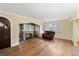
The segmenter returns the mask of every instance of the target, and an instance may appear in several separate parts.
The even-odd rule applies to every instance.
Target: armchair
[[[46,31],[42,34],[42,38],[45,39],[52,40],[54,38],[55,34],[55,32],[53,31]]]

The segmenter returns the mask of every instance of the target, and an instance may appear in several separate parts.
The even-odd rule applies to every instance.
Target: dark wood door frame
[[[7,18],[3,17],[0,17],[0,23],[4,24],[3,25],[3,27],[1,24],[0,29],[0,50],[6,48],[11,47],[11,27],[10,22]]]

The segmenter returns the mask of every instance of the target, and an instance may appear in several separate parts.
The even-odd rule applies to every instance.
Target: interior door
[[[10,47],[11,43],[10,45],[10,23],[6,18],[2,17],[0,17],[0,50],[6,48]]]

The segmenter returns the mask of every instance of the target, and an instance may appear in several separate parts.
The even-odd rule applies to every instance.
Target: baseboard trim
[[[19,45],[19,43],[15,43],[17,44],[12,44],[11,47],[13,47]]]
[[[73,42],[72,40],[62,38],[54,37],[57,39],[65,40]]]

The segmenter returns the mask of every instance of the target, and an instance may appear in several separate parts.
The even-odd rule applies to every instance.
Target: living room
[[[79,54],[76,54],[79,52],[75,53],[77,52],[74,52],[78,50],[75,50],[75,48],[79,48],[79,38],[78,34],[79,29],[78,24],[79,26],[79,8],[78,10],[79,4],[46,4],[40,3],[36,4],[32,3],[26,4],[20,4],[14,3],[16,4],[0,4],[1,11],[0,12],[0,20],[3,19],[7,19],[10,23],[10,48],[14,50],[11,50],[5,54],[5,52],[0,51],[2,52],[1,55],[11,55],[13,55],[11,56],[16,55],[14,56],[19,55],[17,56],[22,55],[27,55],[25,56],[29,55],[31,56],[35,55],[39,56],[38,55],[49,55],[47,56],[53,55],[79,55]],[[51,38],[43,40],[45,39],[43,38],[42,37],[45,32],[46,31],[51,31],[55,32],[54,36],[51,41],[50,39]],[[37,26],[38,35],[36,37],[32,37],[36,34],[33,33],[37,33],[35,31],[35,26]],[[22,23],[24,27],[25,28],[21,30],[20,27],[20,26]],[[26,36],[28,37],[29,36],[28,40],[27,38],[26,40]],[[23,39],[22,36],[23,34],[24,34]],[[20,43],[20,39],[22,39],[22,40]],[[5,51],[6,47],[5,49],[2,51]],[[50,49],[55,48],[52,50]],[[21,34],[22,32],[24,33],[22,34]],[[63,50],[63,51],[60,50],[64,49]],[[27,49],[28,51],[28,52],[26,51]],[[75,51],[73,52],[72,52],[73,50]],[[0,23],[1,24],[4,22]],[[61,48],[63,49],[58,49]],[[25,11],[24,9],[25,7]],[[73,47],[74,49],[72,49]],[[65,51],[66,49],[66,53]],[[5,27],[6,29],[6,26]],[[36,48],[33,48],[34,47]],[[44,49],[45,48],[47,49]],[[46,51],[46,54],[45,53]],[[48,53],[49,52],[51,53]]]

